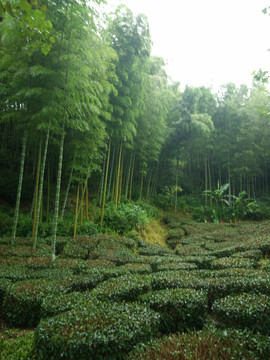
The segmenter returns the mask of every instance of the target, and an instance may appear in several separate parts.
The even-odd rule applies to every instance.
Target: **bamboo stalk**
[[[86,213],[86,219],[89,220],[89,207],[88,203],[89,199],[88,188],[88,182],[87,180],[86,193],[85,201]]]
[[[19,211],[21,195],[22,184],[23,180],[24,166],[27,140],[28,133],[26,129],[24,132],[22,147],[21,159],[19,177],[17,193],[15,209],[14,216],[12,231],[11,241],[11,245],[13,246],[15,245],[15,241],[17,228],[18,219],[19,215]]]
[[[106,171],[105,176],[105,181],[103,195],[102,207],[101,214],[101,222],[100,227],[102,232],[103,221],[104,215],[105,204],[106,198],[106,192],[108,177],[109,166],[110,158],[111,143],[110,141],[109,145],[107,157]]]
[[[74,237],[76,236],[77,226],[78,211],[79,195],[79,191],[80,187],[78,182],[77,190],[76,203],[75,216],[74,227],[74,231],[73,235]]]
[[[35,230],[37,217],[39,220],[39,212],[37,215],[38,199],[38,192],[40,175],[41,161],[41,157],[42,141],[40,141],[39,152],[38,159],[38,163],[36,175],[35,195],[34,207],[33,220],[32,233],[32,237],[33,239],[35,235]],[[35,239],[34,239],[34,243],[33,247],[36,248]]]
[[[68,184],[66,191],[64,200],[61,213],[60,219],[63,220],[64,215],[67,202],[69,192],[71,183],[72,182],[72,178],[74,169],[74,165],[76,157],[76,153],[75,155],[72,163],[72,167],[70,173]]]
[[[115,187],[115,209],[117,209],[118,203],[119,186],[120,174],[122,151],[122,144],[121,142],[119,153],[118,168],[116,180]]]
[[[47,177],[48,182],[47,193],[47,201],[46,218],[46,222],[50,221],[49,220],[49,216],[50,204],[50,165],[49,163]]]
[[[133,177],[134,172],[135,160],[135,151],[134,153],[132,166],[131,175],[130,183],[129,194],[129,199],[131,202],[132,197],[132,193]]]

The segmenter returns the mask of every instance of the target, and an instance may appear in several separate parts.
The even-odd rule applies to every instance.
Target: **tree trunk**
[[[81,213],[81,220],[80,224],[82,225],[83,224],[84,212],[84,197],[83,188],[83,184],[81,184],[82,189],[82,193],[83,195],[81,199],[81,205],[80,203]],[[85,188],[86,190],[86,185]]]
[[[87,181],[86,189],[85,200],[86,216],[87,222],[89,219],[89,206],[88,202],[89,198],[88,189],[88,183]]]
[[[28,133],[26,129],[24,132],[22,147],[21,159],[20,168],[19,178],[18,185],[16,201],[14,216],[12,231],[11,242],[11,246],[15,245],[15,240],[16,236],[17,226],[19,214],[20,201],[21,197],[21,192],[23,179],[24,167],[26,148],[27,139]]]
[[[150,191],[152,179],[152,174],[153,170],[152,168],[149,174],[148,184],[147,186],[146,201],[149,202],[150,198]]]
[[[71,36],[72,28],[70,28],[68,43],[67,56],[67,60],[65,77],[64,98],[64,108],[63,117],[62,130],[60,144],[59,156],[58,167],[56,187],[55,202],[54,216],[53,220],[52,243],[52,262],[56,261],[55,260],[56,237],[57,231],[59,211],[60,194],[61,186],[62,169],[63,161],[63,155],[64,145],[65,131],[67,112],[66,104],[65,103],[67,98],[68,88],[69,69],[70,53],[70,48]],[[71,24],[72,22],[73,8],[73,4],[72,2],[71,11]],[[68,7],[66,7],[66,11],[68,11]]]
[[[119,188],[120,178],[121,163],[122,151],[122,143],[121,143],[119,151],[119,155],[118,166],[116,179],[115,186],[115,209],[117,209],[118,203]]]
[[[34,207],[33,220],[32,232],[33,244],[33,248],[36,248],[35,239],[34,239],[36,223],[38,220],[39,214],[37,214],[38,200],[39,195],[38,193],[40,176],[41,160],[42,141],[41,139],[40,142],[38,159],[38,163],[36,175],[35,195]]]
[[[205,153],[205,165],[204,163],[205,167],[204,165],[205,171],[205,190],[208,190],[208,178],[207,169],[208,171],[207,166],[207,156]],[[207,207],[208,203],[208,196],[206,192],[205,194],[205,204]]]
[[[40,220],[41,205],[43,194],[44,178],[46,163],[48,146],[50,134],[50,122],[49,120],[48,128],[45,140],[43,158],[41,167],[40,178],[39,193],[38,197],[37,212],[36,224],[35,225],[34,240],[33,247],[36,248],[38,233],[39,220]]]
[[[211,170],[209,156],[208,159],[208,172],[209,186],[209,190],[212,191],[212,185],[211,174]],[[213,200],[211,196],[210,197],[210,206],[212,209],[212,200]]]
[[[130,178],[131,172],[132,162],[133,156],[133,152],[131,152],[130,162],[129,163],[126,179],[125,193],[125,197],[128,198],[128,193]]]
[[[50,206],[50,164],[48,165],[47,180],[48,184],[47,185],[47,203],[46,216],[46,220],[47,224],[49,220]]]
[[[75,154],[73,161],[71,170],[68,182],[68,185],[66,191],[64,200],[61,213],[60,219],[63,220],[65,210],[70,187],[72,180],[73,173],[74,169],[74,165],[76,157],[76,156]]]
[[[56,237],[57,231],[58,222],[59,210],[60,195],[61,185],[62,170],[63,160],[64,140],[65,136],[65,119],[66,113],[64,116],[64,120],[62,126],[62,133],[61,137],[59,154],[58,169],[56,186],[55,203],[54,216],[53,220],[52,241],[52,262],[56,261],[55,260]]]
[[[106,162],[106,152],[105,155],[103,163],[102,172],[101,181],[99,195],[99,206],[103,205],[102,204],[103,193],[104,185],[105,172]]]
[[[109,165],[110,159],[111,141],[110,141],[108,150],[107,159],[106,170],[105,177],[105,181],[103,195],[102,205],[101,216],[101,221],[100,226],[102,232],[102,230],[104,214],[105,205],[106,197],[107,186],[108,178]]]
[[[133,177],[134,172],[135,160],[135,151],[134,153],[132,166],[131,175],[130,183],[129,194],[129,199],[131,202],[132,197],[132,193]]]
[[[179,161],[177,158],[176,171],[176,176],[175,191],[175,206],[174,211],[175,215],[177,213],[177,209],[178,195],[178,173],[179,169],[178,168]]]
[[[139,199],[141,202],[142,198],[142,194],[143,186],[144,175],[143,170],[141,176],[140,191]]]
[[[108,201],[110,197],[110,193],[112,180],[114,168],[114,164],[115,152],[115,148],[116,148],[114,144],[113,150],[113,154],[111,164],[111,168],[109,180],[108,186],[107,199]]]
[[[118,203],[120,203],[122,194],[122,190],[123,176],[123,155],[122,153],[121,165],[120,172],[119,187]]]
[[[74,237],[76,236],[77,228],[78,211],[79,203],[79,193],[80,185],[78,182],[77,190],[76,203],[75,216],[74,227],[74,231],[73,235]]]

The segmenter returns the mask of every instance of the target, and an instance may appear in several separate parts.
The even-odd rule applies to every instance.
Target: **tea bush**
[[[157,270],[155,271],[162,271],[179,270],[192,270],[197,269],[197,266],[194,264],[190,263],[172,262],[168,262],[170,263],[165,263],[157,266]]]
[[[205,322],[207,310],[207,299],[205,291],[198,291],[191,289],[165,289],[167,290],[153,291],[139,297],[139,301],[154,310],[159,312],[161,316],[160,329],[161,333],[172,333],[177,331],[181,331],[189,329],[201,328]]]
[[[119,268],[121,269],[122,268],[127,270],[132,274],[150,274],[152,271],[152,269],[150,265],[149,264],[135,263],[127,263],[129,264],[121,265],[123,266]]]
[[[97,286],[100,282],[104,281],[105,277],[98,269],[91,269],[86,272],[73,277],[74,278],[70,279],[68,287],[68,291],[81,291],[79,292],[90,290]]]
[[[22,330],[6,330],[0,334],[0,358],[4,360],[4,359],[11,360],[35,360],[34,343],[34,331],[20,331]]]
[[[216,259],[212,261],[211,265],[213,269],[238,268],[254,268],[256,264],[257,263],[253,260],[249,258],[233,257],[227,257],[229,258],[224,258]]]
[[[268,360],[270,351],[270,337],[254,334],[250,331],[241,331],[234,329],[229,329],[223,330],[210,326],[198,331],[175,334],[158,339],[147,344],[140,344],[127,356],[127,360],[216,360],[223,359],[238,360]]]
[[[70,292],[72,293],[64,294],[66,293],[56,295],[52,294],[44,298],[41,305],[41,310],[42,318],[51,317],[63,312],[67,311],[72,309],[79,308],[85,303],[93,299],[93,297],[90,292],[80,293],[82,292]]]
[[[183,260],[188,263],[194,263],[200,269],[210,269],[211,267],[212,262],[216,259],[215,256],[206,255],[202,256],[198,255],[199,256],[187,256],[183,257]]]
[[[155,245],[150,245],[150,244],[146,247],[140,247],[138,250],[138,254],[144,256],[163,256],[173,254],[173,253],[170,249],[163,247]]]
[[[8,287],[8,291],[5,291],[2,309],[3,309],[3,315],[10,325],[19,326],[33,326],[37,325],[41,317],[41,304],[44,298],[52,293],[56,294],[64,291],[65,287],[63,283],[59,283],[45,279],[39,279],[37,280],[26,280],[17,282]]]
[[[98,299],[104,301],[110,300],[115,301],[136,301],[139,295],[145,293],[151,289],[151,277],[147,275],[139,275],[129,275],[121,276],[117,278],[110,279],[101,283],[92,291],[92,295]]]
[[[239,295],[231,295],[224,298],[215,301],[212,307],[213,313],[217,320],[223,324],[229,327],[234,327],[247,328],[255,330],[268,334],[270,333],[270,300],[269,296],[261,294],[245,293]]]
[[[245,251],[237,252],[231,255],[231,257],[243,258],[247,258],[256,260],[256,261],[260,260],[263,256],[263,254],[261,250],[249,250]]]
[[[111,303],[109,307],[107,303],[99,303],[95,301],[95,303],[89,303],[79,309],[75,309],[58,315],[54,317],[42,320],[36,330],[35,337],[35,345],[38,360],[56,360],[60,359],[73,360],[81,360],[124,359],[127,353],[132,350],[133,346],[142,341],[147,341],[157,335],[159,324],[159,315],[153,311],[141,305],[135,304],[123,304]]]

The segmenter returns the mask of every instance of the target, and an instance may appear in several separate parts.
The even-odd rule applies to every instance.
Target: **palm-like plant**
[[[206,190],[202,193],[206,196],[210,196],[215,202],[215,210],[214,215],[216,222],[221,218],[224,216],[224,204],[228,206],[230,206],[229,200],[225,199],[229,196],[225,194],[227,193],[226,192],[229,188],[229,183],[227,183],[221,186],[219,186],[219,181],[217,189],[213,190]]]

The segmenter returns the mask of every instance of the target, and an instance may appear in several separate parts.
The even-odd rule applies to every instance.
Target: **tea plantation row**
[[[51,264],[49,240],[40,242],[36,250],[31,249],[31,239],[23,238],[17,240],[16,246],[11,248],[6,238],[0,239],[0,294],[2,331],[0,337],[0,358],[7,359],[167,359],[269,359],[270,347],[270,248],[269,223],[253,224],[199,224],[171,217],[165,221],[169,233],[167,241],[171,249],[152,245],[143,241],[102,235],[94,237],[81,236],[74,239],[58,239],[56,263]],[[169,244],[171,229],[180,236]]]

